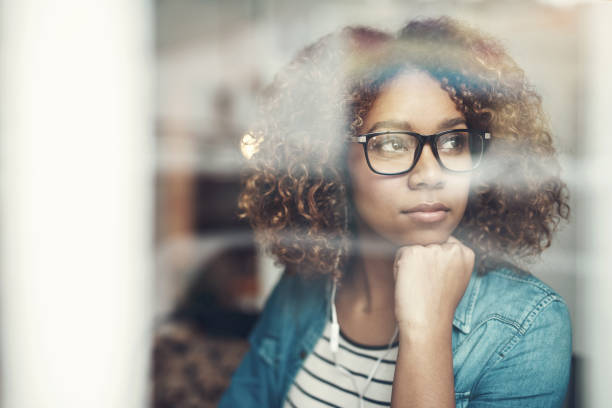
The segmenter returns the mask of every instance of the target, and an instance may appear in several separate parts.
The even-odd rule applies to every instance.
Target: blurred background
[[[608,124],[612,106],[612,46],[612,8],[609,2],[558,0],[381,1],[175,0],[120,2],[0,0],[0,319],[1,407],[79,406],[96,407],[214,407],[247,347],[245,338],[281,272],[256,244],[248,223],[237,218],[240,173],[247,160],[241,141],[255,115],[256,95],[298,50],[327,33],[349,24],[364,24],[393,31],[414,17],[449,15],[498,37],[525,72],[543,97],[572,199],[572,217],[540,260],[523,265],[565,297],[570,309],[574,333],[574,370],[566,402],[566,407],[605,407],[611,396],[608,377],[612,369],[612,284],[610,243],[612,194],[610,179],[612,143]]]

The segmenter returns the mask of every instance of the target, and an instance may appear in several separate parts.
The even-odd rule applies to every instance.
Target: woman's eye
[[[402,153],[410,151],[415,148],[409,142],[406,138],[396,137],[378,137],[372,140],[371,146],[371,150],[377,151],[381,153],[389,154],[394,153]]]
[[[438,142],[438,150],[451,151],[462,151],[466,145],[466,139],[467,135],[459,134],[452,134],[441,138]]]
[[[388,140],[383,143],[381,147],[385,151],[390,152],[394,152],[401,151],[405,150],[405,147],[402,141],[396,140]]]

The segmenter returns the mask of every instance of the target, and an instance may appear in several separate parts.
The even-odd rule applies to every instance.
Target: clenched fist
[[[395,314],[400,331],[421,331],[430,332],[451,327],[455,310],[467,287],[474,264],[474,252],[458,240],[451,236],[445,243],[423,246],[417,245],[401,247],[396,254],[394,265],[395,291]]]

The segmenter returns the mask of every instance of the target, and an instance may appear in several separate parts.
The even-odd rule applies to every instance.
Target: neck
[[[363,312],[367,313],[385,310],[394,310],[394,303],[395,281],[393,274],[393,269],[395,250],[388,248],[374,251],[366,249],[366,246],[362,244],[358,256],[353,263],[345,283],[344,284],[346,290],[350,295],[353,305]]]

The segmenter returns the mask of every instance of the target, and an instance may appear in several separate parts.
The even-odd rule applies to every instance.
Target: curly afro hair
[[[301,51],[277,76],[261,97],[259,116],[250,133],[259,146],[244,177],[244,186],[239,201],[242,216],[248,218],[261,241],[288,270],[312,274],[331,274],[338,279],[350,257],[354,215],[346,165],[347,137],[356,135],[381,88],[406,68],[424,71],[437,80],[466,118],[469,127],[489,131],[493,137],[484,162],[473,175],[467,209],[454,234],[477,253],[479,273],[484,274],[497,263],[519,261],[539,254],[551,244],[553,234],[561,220],[569,217],[567,186],[559,178],[560,170],[540,97],[527,80],[523,71],[496,40],[448,18],[411,21],[395,35],[366,27],[350,27],[326,36]]]

